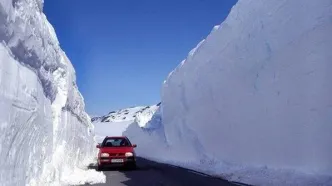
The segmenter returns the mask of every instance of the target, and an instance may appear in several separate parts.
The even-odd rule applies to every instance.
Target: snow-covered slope
[[[0,140],[0,185],[61,185],[72,182],[71,178],[75,178],[75,174],[85,172],[77,168],[84,166],[95,153],[93,127],[90,122],[89,116],[85,113],[83,99],[76,86],[75,72],[70,62],[60,47],[53,28],[49,23],[42,12],[43,0],[0,0],[0,105],[0,127],[1,131]],[[90,171],[91,175],[102,181],[106,178],[100,173]],[[83,177],[83,181],[90,178]]]
[[[116,122],[131,121],[135,120],[136,114],[145,109],[149,107],[137,106],[139,107],[132,107],[125,109],[121,109],[116,111],[112,111],[107,114],[107,115],[99,117],[94,117],[90,120],[93,122]]]
[[[117,111],[113,111],[108,114],[104,116],[91,118],[95,127],[96,139],[99,143],[107,136],[119,136],[123,135],[123,132],[127,130],[128,126],[134,123],[140,128],[147,128],[156,127],[153,125],[155,122],[152,123],[148,122],[152,119],[155,120],[154,118],[158,115],[157,113],[159,110],[160,103],[155,105],[149,106],[144,106],[132,107],[125,109],[121,109]]]
[[[332,86],[331,82],[332,76],[332,36],[332,0],[303,0],[299,1],[289,0],[239,0],[226,19],[221,25],[214,28],[212,33],[193,50],[186,59],[172,72],[164,83],[162,93],[162,123],[157,131],[145,131],[134,125],[129,126],[124,133],[138,143],[137,154],[161,161],[171,162],[221,176],[228,179],[260,185],[332,185]]]
[[[132,107],[124,109],[121,109],[116,111],[112,111],[110,112],[106,115],[98,117],[94,117],[90,120],[94,123],[101,122],[109,122],[113,123],[118,122],[133,121],[139,119],[137,120],[142,120],[147,117],[149,117],[151,118],[154,113],[158,108],[160,104],[156,104],[158,105],[146,106],[142,106]]]

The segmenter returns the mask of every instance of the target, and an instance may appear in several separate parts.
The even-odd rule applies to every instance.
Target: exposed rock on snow
[[[97,142],[101,143],[106,136],[119,136],[124,135],[123,132],[126,131],[129,126],[134,123],[139,129],[146,128],[146,129],[153,128],[158,128],[159,126],[154,122],[150,122],[150,120],[155,120],[153,121],[161,120],[160,110],[159,108],[160,104],[159,102],[157,105],[132,107],[125,109],[121,109],[117,111],[111,111],[108,115],[97,117],[92,118],[93,123],[95,127],[96,139]]]
[[[101,122],[112,122],[110,123],[123,122],[128,121],[128,122],[136,120],[139,124],[142,119],[142,124],[147,122],[147,120],[150,120],[152,116],[156,111],[159,107],[160,103],[159,104],[150,106],[140,106],[127,108],[109,112],[107,115],[98,117],[94,117],[90,120],[94,123]]]

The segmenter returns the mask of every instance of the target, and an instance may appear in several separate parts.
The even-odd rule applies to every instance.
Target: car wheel
[[[136,170],[137,168],[136,163],[132,163],[130,164],[129,164],[128,168],[131,170]]]
[[[102,166],[98,164],[97,167],[97,171],[102,171],[103,167]]]

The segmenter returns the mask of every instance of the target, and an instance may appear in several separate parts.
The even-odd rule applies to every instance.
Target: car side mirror
[[[133,144],[132,147],[136,148],[138,146],[135,144]]]
[[[100,148],[100,144],[99,144],[95,146],[97,147],[95,148]]]

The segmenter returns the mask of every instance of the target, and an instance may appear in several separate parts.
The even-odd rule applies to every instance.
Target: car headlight
[[[131,157],[134,156],[133,153],[129,152],[125,153],[126,158],[127,157]]]
[[[109,157],[109,154],[107,153],[101,153],[101,157]]]

